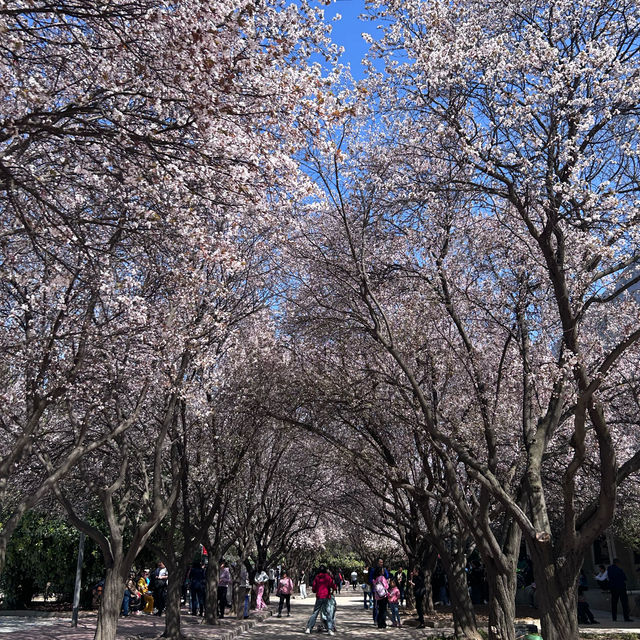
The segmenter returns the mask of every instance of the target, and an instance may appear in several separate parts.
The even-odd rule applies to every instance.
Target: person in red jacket
[[[305,629],[305,633],[309,634],[315,625],[318,614],[322,611],[326,611],[326,607],[332,592],[336,590],[336,585],[333,579],[324,566],[321,566],[312,584],[312,589],[316,596],[316,600],[313,612],[308,621]],[[327,615],[328,631],[329,635],[334,635],[333,619]]]

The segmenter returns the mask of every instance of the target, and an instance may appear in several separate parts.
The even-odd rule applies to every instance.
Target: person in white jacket
[[[256,608],[257,610],[266,609],[267,606],[263,599],[265,587],[269,579],[267,574],[263,569],[259,569],[254,580],[257,587]]]
[[[607,590],[609,587],[609,582],[607,569],[603,564],[599,565],[599,570],[594,577],[597,582],[598,586],[603,590]]]

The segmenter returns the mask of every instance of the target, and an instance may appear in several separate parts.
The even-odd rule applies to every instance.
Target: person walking
[[[312,589],[316,596],[316,600],[313,611],[306,624],[305,633],[310,634],[316,622],[318,614],[322,611],[326,613],[326,606],[333,592],[337,588],[332,577],[327,571],[326,566],[320,566],[319,570],[312,584]],[[334,619],[327,616],[328,631],[329,635],[334,635]]]
[[[342,569],[338,569],[335,574],[334,577],[334,581],[337,587],[338,594],[340,594],[343,581],[343,576],[341,570]]]
[[[267,596],[271,596],[270,595],[274,590],[275,585],[277,577],[276,572],[274,568],[270,568],[268,571],[268,587]]]
[[[277,617],[280,618],[283,610],[283,605],[286,604],[288,618],[290,615],[290,600],[293,589],[293,584],[286,570],[282,570],[281,576],[278,582],[276,593],[279,597],[279,604]]]
[[[306,599],[307,595],[306,587],[307,585],[307,580],[306,575],[304,570],[303,570],[300,575],[299,584],[300,595],[302,599]]]
[[[399,597],[398,602],[401,607],[405,598],[406,576],[401,565],[395,575],[395,579],[397,587],[399,591]]]
[[[416,610],[419,621],[417,628],[424,628],[425,625],[424,620],[424,597],[426,594],[426,589],[424,577],[418,566],[414,567],[411,573],[410,584],[413,590],[414,598],[416,606]]]
[[[267,574],[264,570],[260,569],[255,578],[255,582],[257,589],[256,605],[256,609],[259,610],[266,609],[267,606],[263,599],[265,589],[265,585],[267,584],[269,579]]]
[[[372,589],[371,585],[369,581],[369,574],[370,568],[365,566],[364,576],[364,580],[361,586],[362,586],[364,598],[364,609],[366,610],[373,607],[373,598]]]
[[[221,560],[219,566],[219,574],[217,591],[218,611],[218,618],[224,618],[227,603],[228,589],[232,582],[231,574],[223,559]]]
[[[200,562],[194,561],[187,575],[190,583],[190,614],[196,616],[203,616],[205,605],[206,573]]]
[[[358,578],[358,574],[356,570],[355,570],[351,572],[350,577],[352,587],[352,591],[356,591],[357,589]]]
[[[389,583],[386,577],[385,578],[383,567],[378,566],[375,571],[373,585],[374,598],[376,602],[377,617],[376,621],[379,629],[386,628],[386,619],[388,600]]]
[[[619,599],[622,607],[623,615],[625,621],[633,621],[629,616],[629,605],[626,587],[626,575],[619,565],[619,560],[615,557],[612,564],[607,568],[607,572],[611,597],[611,602],[612,620],[616,622],[617,616],[617,605]]]

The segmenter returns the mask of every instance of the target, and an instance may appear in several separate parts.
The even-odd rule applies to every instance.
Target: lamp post
[[[78,622],[79,602],[80,598],[81,580],[81,575],[83,562],[85,539],[85,532],[80,532],[79,544],[78,551],[76,573],[74,592],[71,627],[76,627]]]

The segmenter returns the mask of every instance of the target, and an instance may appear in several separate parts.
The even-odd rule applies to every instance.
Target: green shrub
[[[23,518],[10,541],[7,550],[5,570],[0,577],[0,587],[5,595],[5,608],[20,609],[27,607],[35,594],[42,593],[56,594],[63,600],[71,600],[74,586],[79,536],[78,531],[69,525],[62,517],[38,511],[29,511]],[[101,555],[88,539],[85,549],[85,568],[83,579],[91,583],[84,585],[86,591],[92,587],[91,581],[96,582],[103,570]]]

